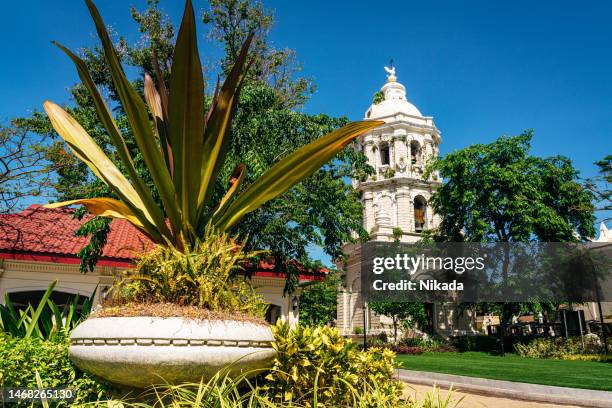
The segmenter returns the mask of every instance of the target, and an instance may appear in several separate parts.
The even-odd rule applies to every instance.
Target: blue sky
[[[425,115],[433,115],[443,137],[442,154],[473,143],[488,142],[503,134],[517,134],[525,129],[534,128],[533,153],[544,156],[560,154],[569,156],[586,177],[595,174],[593,162],[612,152],[612,25],[608,23],[612,13],[612,1],[591,1],[580,5],[573,1],[400,1],[392,2],[311,0],[298,2],[268,0],[263,3],[274,10],[277,22],[271,38],[275,46],[295,48],[306,75],[314,78],[319,88],[305,108],[306,112],[348,116],[352,119],[361,119],[373,96],[386,79],[382,67],[393,57],[399,79],[407,88],[408,97]],[[67,103],[67,87],[78,79],[68,60],[48,42],[53,39],[73,48],[95,43],[93,27],[82,0],[5,2],[0,16],[0,47],[3,57],[0,66],[0,119],[6,120],[38,108],[45,99]],[[107,23],[130,39],[136,39],[135,27],[131,22],[128,5],[144,8],[145,0],[97,0],[98,5]],[[161,6],[175,22],[181,17],[183,1],[161,0]],[[201,50],[206,54],[211,45],[206,44],[202,30]],[[194,0],[195,7],[201,10],[207,5],[204,1]],[[220,51],[214,48],[209,55],[218,56]]]

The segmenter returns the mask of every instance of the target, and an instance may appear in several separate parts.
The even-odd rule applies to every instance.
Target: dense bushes
[[[603,356],[604,348],[597,338],[590,336],[585,336],[584,341],[584,347],[580,338],[565,338],[561,337],[545,338],[538,338],[533,340],[526,344],[516,344],[515,349],[518,354],[524,357],[535,358],[544,358],[570,360],[605,361],[612,361],[612,356]]]
[[[419,403],[413,399],[401,400],[403,385],[393,379],[395,359],[395,354],[388,349],[371,348],[366,351],[360,350],[355,343],[343,338],[336,329],[327,327],[316,328],[299,326],[292,331],[287,324],[280,323],[273,328],[278,354],[273,367],[264,378],[249,382],[245,377],[232,380],[222,372],[207,383],[160,387],[135,400],[125,399],[107,402],[118,396],[111,387],[76,369],[68,360],[68,342],[65,338],[46,341],[35,338],[11,338],[0,335],[0,387],[37,387],[35,372],[39,373],[45,387],[70,387],[76,391],[75,406],[89,402],[88,406],[160,407],[169,406],[222,406],[230,408],[269,407],[302,408],[348,406],[359,408],[406,408],[447,406],[437,397],[431,394]]]
[[[292,331],[287,324],[280,323],[273,328],[276,340],[275,347],[278,353],[273,369],[266,377],[267,383],[265,388],[277,402],[294,402],[303,403],[317,401],[318,404],[326,406],[340,406],[353,405],[354,392],[376,385],[376,389],[364,394],[363,398],[376,397],[378,402],[383,397],[392,406],[398,405],[401,394],[402,384],[392,380],[396,355],[388,349],[371,348],[366,351],[359,351],[355,344],[343,338],[337,329],[326,327],[310,327],[298,326]],[[373,402],[362,406],[379,406]]]
[[[76,393],[76,402],[80,403],[105,398],[110,388],[92,376],[82,372],[72,365],[68,357],[68,339],[59,337],[48,341],[36,338],[12,338],[0,333],[0,387],[16,387],[37,388],[35,373],[38,372],[45,387],[68,387],[74,389]]]
[[[78,295],[74,295],[67,303],[65,307],[61,308],[50,299],[57,282],[57,279],[50,284],[37,305],[28,304],[26,310],[20,310],[13,305],[9,295],[5,297],[5,304],[0,304],[0,332],[16,337],[33,337],[47,339],[64,336],[89,315],[95,294],[95,290],[89,298],[82,298]]]
[[[399,343],[401,346],[416,347],[421,349],[425,352],[448,352],[457,351],[455,347],[447,341],[441,338],[437,337],[432,337],[428,338],[410,338],[402,339]]]
[[[485,352],[493,354],[496,354],[500,352],[500,339],[498,336],[488,335],[476,335],[474,336],[463,336],[451,338],[450,343],[458,352],[469,352],[473,351],[480,352]],[[530,340],[530,338],[510,336],[504,336],[504,348],[505,352],[514,352],[515,344],[525,342]]]
[[[406,338],[401,340],[397,343],[389,343],[386,335],[382,334],[367,340],[370,346],[386,348],[397,354],[421,354],[425,352],[450,352],[457,351],[456,348],[446,341],[440,338]]]

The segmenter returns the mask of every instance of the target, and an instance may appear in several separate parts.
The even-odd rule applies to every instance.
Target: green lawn
[[[538,384],[612,391],[612,363],[534,359],[520,357],[516,355],[496,356],[477,352],[449,353],[426,353],[419,355],[398,355],[397,360],[403,363],[403,368],[410,370],[433,372],[485,378]]]

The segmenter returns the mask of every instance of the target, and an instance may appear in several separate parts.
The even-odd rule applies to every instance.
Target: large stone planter
[[[185,318],[133,317],[103,317],[87,319],[71,333],[70,358],[79,368],[114,383],[135,388],[145,388],[154,384],[169,383],[200,382],[201,378],[208,379],[221,369],[229,367],[233,375],[271,366],[275,352],[271,345],[273,338],[270,327],[249,322],[226,320],[193,320]]]

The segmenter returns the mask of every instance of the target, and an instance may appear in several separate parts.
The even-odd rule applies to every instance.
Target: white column
[[[369,233],[374,226],[374,221],[375,217],[373,203],[373,195],[372,191],[366,191],[363,193],[364,195],[363,223],[364,229]]]
[[[408,186],[403,186],[398,188],[396,195],[397,217],[397,225],[404,233],[410,232],[411,224],[411,211],[410,192]]]

